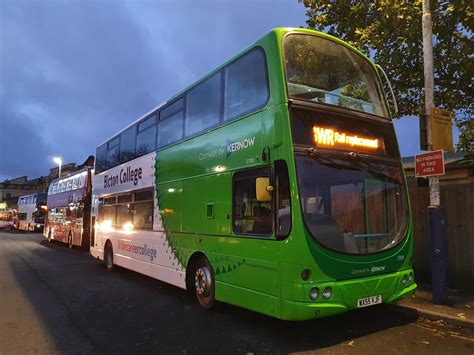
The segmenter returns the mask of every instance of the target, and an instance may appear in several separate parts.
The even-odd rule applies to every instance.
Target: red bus
[[[69,247],[78,246],[85,248],[89,248],[91,229],[91,199],[92,191],[91,174],[92,169],[88,166],[76,172],[55,180],[51,183],[48,192],[48,199],[47,203],[48,213],[43,235],[50,241],[55,240],[68,244]]]

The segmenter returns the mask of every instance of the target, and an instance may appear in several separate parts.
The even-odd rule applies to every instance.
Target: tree
[[[342,39],[355,46],[384,68],[393,85],[400,111],[398,117],[409,115],[418,115],[424,108],[424,90],[422,32],[422,1],[395,1],[385,0],[379,1],[335,0],[298,0],[306,6],[307,24],[309,28],[326,32]],[[472,39],[474,7],[471,1],[460,0],[456,1],[432,1],[434,74],[435,84],[435,106],[441,108],[456,112],[456,121],[461,133],[460,142],[456,148],[468,152],[474,152],[473,136],[473,87],[474,67],[472,63],[474,44]]]

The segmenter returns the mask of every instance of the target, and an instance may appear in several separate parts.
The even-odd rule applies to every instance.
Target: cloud
[[[60,154],[66,162],[82,162],[89,154],[93,154],[97,145],[134,120],[237,53],[273,27],[304,25],[304,7],[296,2],[272,1],[178,1],[40,1],[2,0],[0,6],[0,121],[2,141],[7,147],[8,154],[2,154],[0,165],[0,180],[26,174],[32,177],[47,174],[51,165],[47,156]]]

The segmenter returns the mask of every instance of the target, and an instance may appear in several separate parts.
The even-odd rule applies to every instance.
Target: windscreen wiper
[[[346,164],[344,164],[348,162],[339,158],[333,158],[323,154],[316,149],[312,147],[307,147],[309,148],[304,148],[304,153],[305,153],[315,159],[320,163],[326,166],[331,167],[338,169],[349,169],[356,170],[353,166]]]
[[[401,174],[399,179],[396,178],[386,173],[380,166],[381,165],[363,159],[360,155],[355,152],[351,152],[346,155],[351,159],[352,162],[356,162],[361,169],[382,180],[385,180],[395,184],[401,184]]]

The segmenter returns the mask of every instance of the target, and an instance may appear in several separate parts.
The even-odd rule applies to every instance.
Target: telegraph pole
[[[445,231],[446,224],[443,212],[440,206],[440,189],[438,176],[429,176],[429,185],[430,205],[428,209],[429,234],[432,242],[432,274],[433,302],[443,304],[447,302],[447,257]],[[433,58],[432,35],[432,19],[430,5],[430,0],[423,0],[422,7],[423,56],[424,62],[425,105],[427,129],[428,150],[433,150],[433,136],[431,120],[433,119],[432,112],[435,107],[434,102],[434,89]]]

